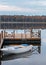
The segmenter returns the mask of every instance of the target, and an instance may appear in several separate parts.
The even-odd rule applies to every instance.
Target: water
[[[21,54],[16,54],[18,55],[13,54],[9,55],[5,55],[1,58],[3,59],[0,59],[0,65],[46,65],[46,30],[41,30],[41,46],[34,46],[34,51],[31,52],[31,51]]]

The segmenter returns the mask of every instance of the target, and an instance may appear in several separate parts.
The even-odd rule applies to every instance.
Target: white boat
[[[4,48],[3,48],[0,50],[6,53],[15,53],[15,54],[27,52],[27,51],[32,50],[33,45],[32,47],[32,45],[26,46],[19,45],[17,46],[11,46]]]

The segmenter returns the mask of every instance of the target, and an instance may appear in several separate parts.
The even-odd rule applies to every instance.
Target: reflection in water
[[[0,61],[0,65],[1,65],[1,59]]]
[[[1,65],[1,64],[2,52],[0,50],[0,65]]]
[[[6,61],[15,59],[24,58],[28,58],[28,57],[33,55],[34,54],[40,54],[41,52],[41,46],[33,46],[33,50],[32,51],[24,52],[26,53],[16,54],[12,54],[6,55],[2,55],[3,53],[1,51],[0,60],[0,65],[1,65],[1,61]],[[36,51],[36,52],[35,53],[35,51]]]
[[[41,46],[38,46],[38,52],[41,53]]]

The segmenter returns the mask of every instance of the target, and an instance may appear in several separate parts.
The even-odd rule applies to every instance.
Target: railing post
[[[1,47],[1,32],[0,34],[0,49]]]
[[[1,37],[3,40],[3,31],[1,31]]]
[[[31,32],[30,36],[31,34],[31,39],[33,35],[32,28],[30,34]]]
[[[21,40],[23,37],[23,35],[21,31]],[[22,29],[21,30],[22,32]]]
[[[4,39],[5,37],[5,29],[4,31]]]
[[[26,30],[24,28],[24,32],[25,38],[26,40]]]
[[[38,33],[38,37],[42,38],[41,37],[41,30],[39,30]]]
[[[13,32],[13,36],[15,39],[15,29]]]

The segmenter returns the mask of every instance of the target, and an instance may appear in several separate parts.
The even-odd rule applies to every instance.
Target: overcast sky
[[[39,16],[43,15],[46,15],[46,0],[0,0],[0,15],[41,15]]]

